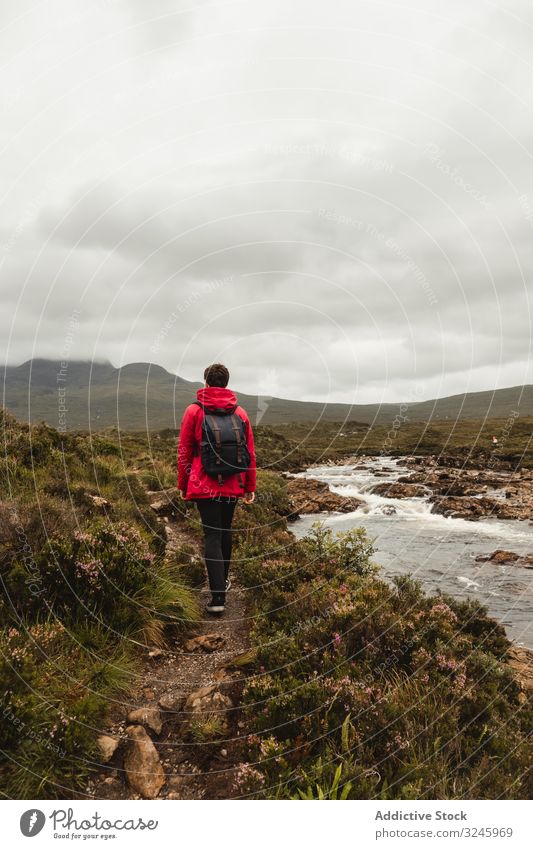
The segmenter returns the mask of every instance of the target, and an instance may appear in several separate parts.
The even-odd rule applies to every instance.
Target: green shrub
[[[146,468],[142,469],[139,476],[141,483],[147,490],[158,491],[172,488],[177,486],[177,471],[176,467],[153,457],[149,457]]]
[[[492,622],[479,604],[467,604],[442,596],[426,596],[417,581],[403,577],[390,584],[378,578],[370,559],[372,548],[361,531],[333,538],[319,530],[291,550],[290,560],[249,561],[247,577],[255,599],[253,675],[247,680],[243,696],[252,730],[248,763],[241,766],[236,792],[270,798],[433,798],[528,798],[532,751],[530,732],[533,713],[524,701],[510,668],[501,661],[509,644],[501,627]]]
[[[48,622],[8,629],[0,634],[0,677],[3,683],[0,705],[2,720],[0,731],[0,770],[3,793],[12,798],[54,798],[69,797],[75,789],[82,788],[96,759],[96,739],[101,728],[110,699],[117,697],[131,687],[135,670],[131,655],[125,644],[114,641],[101,629],[83,627],[81,631],[69,633],[60,623]]]
[[[120,522],[117,526],[97,525],[89,531],[78,531],[71,537],[57,537],[47,543],[29,567],[27,562],[16,560],[5,577],[5,582],[10,598],[14,599],[17,614],[36,619],[43,607],[66,623],[83,617],[106,626],[119,635],[130,635],[145,641],[160,643],[163,638],[163,627],[169,623],[182,628],[198,619],[199,614],[191,593],[179,580],[179,570],[164,563],[152,552],[148,543],[137,529]]]
[[[0,636],[0,675],[2,680],[0,746],[0,774],[4,794],[16,798],[68,798],[83,786],[99,759],[95,738],[106,725],[109,703],[138,681],[136,644],[159,645],[176,632],[189,632],[200,614],[192,591],[187,585],[192,574],[198,575],[198,561],[169,562],[165,557],[165,535],[134,467],[142,442],[137,438],[130,440],[123,456],[118,432],[108,438],[81,434],[61,434],[45,425],[26,426],[0,411],[3,442],[0,476],[3,500],[0,504],[0,623],[6,626]],[[169,470],[163,458],[160,467]]]

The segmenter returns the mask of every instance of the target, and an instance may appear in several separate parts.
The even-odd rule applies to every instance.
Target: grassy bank
[[[533,712],[505,660],[509,644],[502,627],[487,617],[484,607],[474,602],[460,602],[448,596],[426,596],[417,582],[408,578],[397,579],[392,586],[381,578],[372,560],[372,546],[361,529],[335,537],[318,528],[311,537],[299,542],[287,539],[279,513],[284,511],[283,495],[273,477],[263,475],[256,514],[240,513],[242,532],[236,565],[240,581],[248,588],[252,602],[254,653],[240,660],[250,675],[244,692],[249,734],[247,751],[233,790],[238,795],[283,799],[346,798],[416,799],[423,798],[529,798],[533,789],[531,732]]]
[[[411,421],[408,409],[399,408],[389,424],[372,427],[350,422],[336,425],[322,424],[313,429],[306,425],[277,426],[276,431],[282,439],[287,440],[296,460],[300,459],[299,452],[312,463],[330,459],[337,460],[352,454],[385,455],[397,456],[415,454],[423,455],[444,454],[458,455],[465,459],[471,459],[482,464],[488,459],[495,460],[502,459],[509,462],[514,469],[520,466],[533,468],[533,417],[510,417],[503,419],[471,420],[445,420],[432,423]],[[497,436],[498,446],[492,443],[492,436]]]
[[[164,562],[164,540],[138,475],[129,471],[115,444],[97,436],[61,434],[45,425],[30,428],[4,415],[1,422],[3,449],[0,465],[0,572],[2,583],[0,603],[0,678],[2,682],[0,747],[2,791],[8,798],[66,798],[83,786],[97,759],[96,739],[102,728],[108,706],[135,687],[141,646],[162,644],[169,633],[185,633],[200,615],[179,563]]]

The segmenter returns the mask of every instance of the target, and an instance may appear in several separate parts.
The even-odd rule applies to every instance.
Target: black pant
[[[205,559],[211,592],[218,597],[218,600],[223,601],[230,566],[232,547],[232,532],[231,527],[237,501],[235,497],[214,498],[196,499],[203,527],[205,542]]]

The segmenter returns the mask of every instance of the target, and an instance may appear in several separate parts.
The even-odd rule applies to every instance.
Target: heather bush
[[[107,627],[118,635],[160,643],[163,638],[163,627],[169,623],[182,628],[196,620],[199,614],[191,593],[179,580],[179,570],[164,562],[152,551],[148,542],[137,529],[122,522],[116,526],[99,524],[86,531],[77,531],[70,537],[58,536],[46,543],[30,564],[17,558],[5,574],[5,587],[17,615],[35,619],[46,610],[66,623],[85,617]]]
[[[117,643],[103,629],[85,626],[79,631],[69,631],[59,622],[49,621],[27,626],[21,623],[0,633],[0,677],[3,685],[0,697],[0,773],[3,794],[13,798],[54,798],[69,797],[75,789],[82,787],[97,760],[96,737],[101,730],[110,700],[124,693],[131,687],[134,670],[130,651],[124,641]]]
[[[370,560],[372,547],[361,531],[336,537],[317,529],[310,538],[296,545],[289,560],[249,561],[246,575],[255,606],[253,673],[246,683],[243,696],[252,730],[248,762],[240,766],[236,793],[273,798],[528,798],[532,752],[530,732],[533,715],[523,698],[510,668],[502,660],[509,645],[502,627],[490,620],[482,606],[424,594],[418,582],[406,577],[389,583],[379,578]]]
[[[0,746],[0,775],[3,793],[14,798],[68,798],[84,784],[101,757],[96,750],[97,735],[106,727],[108,709],[115,699],[130,690],[138,679],[140,655],[137,644],[162,645],[167,637],[192,629],[200,614],[188,581],[192,573],[198,576],[198,558],[165,558],[165,529],[158,522],[132,458],[140,449],[135,441],[124,457],[119,443],[97,435],[61,434],[45,425],[26,426],[0,411],[4,455],[0,459],[0,627],[0,678],[2,682]]]

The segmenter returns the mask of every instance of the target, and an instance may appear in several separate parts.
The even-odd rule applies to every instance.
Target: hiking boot
[[[222,615],[225,610],[225,602],[224,595],[222,594],[220,595],[213,595],[211,601],[207,604],[205,609],[208,614],[215,615]]]
[[[227,577],[225,587],[225,591],[228,592],[231,588],[232,584],[230,579],[228,578]]]

